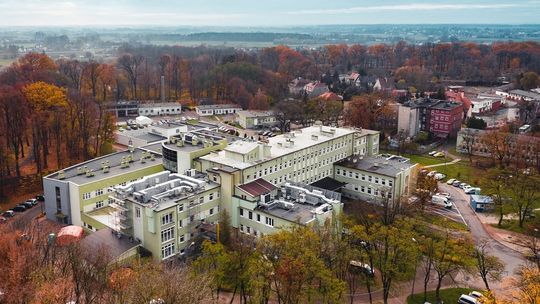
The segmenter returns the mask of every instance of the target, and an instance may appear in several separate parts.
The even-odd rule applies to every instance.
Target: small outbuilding
[[[473,210],[477,212],[482,212],[484,211],[493,210],[494,206],[494,204],[493,200],[490,196],[480,195],[470,195],[470,203]]]

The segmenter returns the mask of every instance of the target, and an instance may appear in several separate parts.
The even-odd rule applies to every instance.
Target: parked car
[[[475,187],[468,187],[470,188],[466,188],[465,191],[466,194],[479,194],[481,190],[481,188]]]
[[[437,193],[434,195],[439,196],[445,197],[450,200],[451,199],[451,195],[449,193],[443,192],[441,193]]]
[[[458,304],[476,304],[478,303],[477,299],[468,295],[462,294],[458,300]]]
[[[438,152],[433,155],[435,157],[445,157],[445,153],[443,152]]]
[[[33,206],[32,202],[24,201],[26,202],[24,202],[20,205],[23,205],[28,209],[32,208],[34,205]]]
[[[459,180],[456,180],[451,184],[455,187],[459,187],[461,183]]]
[[[437,153],[439,152],[437,151],[432,151],[427,154],[431,156],[432,156],[436,154]]]
[[[434,176],[435,179],[437,180],[441,180],[445,178],[447,176],[442,173],[436,173]]]
[[[31,199],[26,200],[27,203],[31,203],[33,207],[34,206],[38,204],[38,200],[35,198]]]
[[[3,217],[8,218],[13,217],[15,214],[13,210],[8,210],[2,213],[2,215]]]
[[[353,266],[361,271],[366,273],[370,276],[374,276],[375,274],[372,268],[368,264],[357,261],[351,260],[350,263],[351,266]]]
[[[27,210],[27,207],[25,205],[21,204],[20,204],[16,206],[12,209],[12,210],[16,212],[23,212]]]
[[[451,179],[449,179],[446,183],[449,185],[451,185],[457,180],[453,178]]]
[[[480,299],[484,297],[483,294],[477,291],[473,291],[469,293],[469,296],[476,298],[476,299]]]
[[[427,174],[428,177],[432,177],[439,172],[436,171],[432,171]]]
[[[458,187],[462,189],[466,188],[468,185],[469,187],[471,186],[466,183],[461,183]]]

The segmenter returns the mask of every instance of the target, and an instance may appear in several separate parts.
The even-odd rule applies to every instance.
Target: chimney
[[[162,75],[160,79],[161,80],[160,85],[160,91],[161,102],[165,102],[165,77]]]

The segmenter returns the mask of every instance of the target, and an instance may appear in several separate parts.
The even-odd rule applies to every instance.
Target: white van
[[[451,209],[453,205],[447,197],[440,195],[436,195],[432,196],[432,203],[435,204],[443,206],[444,208]]]
[[[468,295],[462,294],[458,300],[458,304],[478,304],[478,302],[475,298]]]

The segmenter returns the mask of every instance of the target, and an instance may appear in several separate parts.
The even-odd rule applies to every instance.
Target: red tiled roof
[[[331,92],[326,92],[319,96],[320,99],[327,101],[341,101],[342,99],[342,97],[341,97],[335,93]]]
[[[258,196],[269,192],[278,188],[272,184],[264,179],[260,178],[251,182],[241,185],[238,186],[239,188],[253,196]]]

